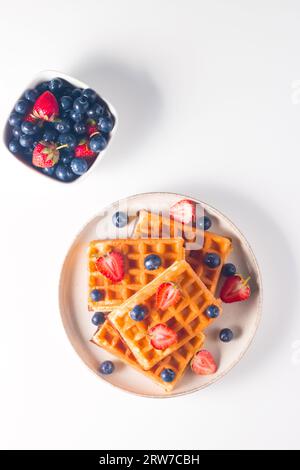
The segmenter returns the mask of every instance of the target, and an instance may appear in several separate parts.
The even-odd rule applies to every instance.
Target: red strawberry
[[[55,144],[42,141],[35,146],[33,151],[33,155],[32,162],[34,166],[42,168],[48,168],[54,166],[58,162],[59,156],[59,151]]]
[[[165,282],[160,285],[157,291],[156,296],[156,306],[158,309],[165,310],[171,306],[175,305],[180,299],[181,298],[181,294],[179,289],[177,285],[172,282]]]
[[[112,251],[106,255],[99,257],[96,261],[96,267],[99,272],[114,283],[120,282],[124,277],[124,262],[123,257],[121,253],[114,251]]]
[[[32,114],[33,110],[33,108],[31,108],[27,113],[24,118],[25,121],[31,122],[35,122],[37,118]]]
[[[198,375],[207,375],[214,374],[217,370],[217,366],[213,357],[211,353],[207,350],[199,350],[194,356],[191,362],[191,367],[193,372]]]
[[[150,341],[152,346],[156,349],[159,350],[164,350],[171,346],[173,344],[177,342],[177,333],[170,328],[165,324],[158,324],[148,330],[148,333],[151,339]]]
[[[35,102],[33,108],[32,115],[37,118],[47,121],[54,121],[55,117],[57,117],[59,113],[59,106],[55,96],[49,91],[46,91],[40,95]]]
[[[96,155],[97,154],[90,149],[86,140],[82,140],[79,145],[76,146],[75,151],[75,156],[79,158],[95,157]]]
[[[90,137],[91,137],[95,135],[100,133],[97,127],[97,124],[95,120],[91,119],[90,118],[87,122],[88,126],[87,127],[87,132],[89,136]]]
[[[180,222],[186,224],[193,222],[195,220],[196,208],[195,204],[194,202],[190,200],[184,199],[174,204],[170,209],[170,214],[175,220]]]
[[[251,292],[250,286],[248,284],[250,277],[245,280],[239,275],[235,275],[227,278],[223,285],[222,290],[221,288],[220,296],[223,302],[228,303],[232,303],[234,302],[247,300],[250,296]]]

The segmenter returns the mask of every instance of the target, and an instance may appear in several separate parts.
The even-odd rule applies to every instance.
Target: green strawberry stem
[[[56,150],[59,150],[63,148],[67,148],[68,146],[68,144],[63,144],[65,145],[61,145],[57,147],[56,146]]]

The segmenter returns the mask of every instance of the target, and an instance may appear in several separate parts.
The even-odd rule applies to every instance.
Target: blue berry
[[[32,122],[28,121],[24,121],[21,126],[21,129],[24,134],[29,135],[34,135],[38,133],[39,129],[39,128],[37,125]]]
[[[100,312],[96,312],[92,317],[92,319],[91,320],[94,325],[97,326],[104,323],[106,319],[106,317],[104,313]]]
[[[113,223],[116,227],[121,228],[127,225],[128,221],[128,217],[126,213],[121,211],[118,211],[112,215],[112,220]]]
[[[86,160],[82,158],[73,158],[71,162],[71,168],[74,174],[75,174],[79,176],[83,175],[88,169],[88,164]]]
[[[98,118],[104,114],[105,110],[105,106],[99,103],[96,103],[88,109],[87,114],[88,118],[92,118],[94,119]]]
[[[56,142],[58,137],[58,133],[54,128],[50,127],[46,129],[45,130],[43,134],[42,139],[42,140],[48,142]]]
[[[98,129],[103,132],[108,133],[113,129],[114,125],[114,123],[111,117],[107,116],[102,116],[104,117],[100,117],[98,121]]]
[[[219,315],[219,310],[218,306],[212,304],[208,306],[205,312],[208,318],[217,318]]]
[[[144,265],[146,269],[151,271],[154,270],[158,269],[161,265],[161,259],[158,255],[154,254],[149,254],[151,255],[146,256],[144,260]]]
[[[86,133],[86,124],[85,126],[84,122],[76,122],[74,125],[74,130],[77,134],[82,135]]]
[[[57,92],[61,90],[63,88],[64,84],[63,80],[59,78],[53,78],[55,79],[51,79],[48,86],[50,91],[53,92]]]
[[[137,305],[131,310],[130,315],[131,319],[138,322],[144,320],[144,319],[146,315],[146,310],[144,306],[141,305]]]
[[[71,126],[70,122],[66,119],[62,119],[62,120],[56,122],[55,124],[55,128],[60,134],[64,134],[69,132],[71,128]]]
[[[16,109],[14,110],[20,114],[25,114],[28,108],[28,104],[27,100],[22,99],[18,101],[17,102],[14,109]]]
[[[54,173],[56,169],[56,166],[51,166],[53,167],[47,167],[42,169],[42,172],[47,175],[49,176],[53,176]]]
[[[114,364],[110,361],[104,361],[100,366],[99,370],[101,374],[108,375],[110,375],[114,370]]]
[[[73,109],[79,113],[85,114],[89,107],[89,101],[84,96],[80,96],[74,100],[73,107]]]
[[[197,221],[197,226],[201,229],[205,231],[210,229],[209,228],[211,227],[212,223],[209,217],[207,216],[202,216],[204,217],[200,217]]]
[[[232,330],[228,328],[225,328],[220,331],[219,337],[222,342],[230,342],[233,338],[234,336]]]
[[[69,96],[62,96],[61,100],[60,101],[61,107],[63,111],[67,111],[72,109],[73,103],[73,98]]]
[[[83,117],[83,116],[80,112],[76,111],[73,109],[71,110],[69,115],[72,120],[76,122],[78,122],[82,121]]]
[[[22,133],[21,129],[18,127],[16,127],[12,129],[12,133],[15,138],[19,139]]]
[[[100,301],[103,297],[103,293],[98,289],[93,289],[90,293],[90,297],[92,301],[96,302]]]
[[[88,89],[83,90],[82,95],[83,96],[91,103],[95,102],[97,95],[95,91],[91,89],[88,88]]]
[[[78,88],[74,88],[76,89],[73,89],[72,94],[73,99],[75,99],[81,96],[82,90]]]
[[[13,127],[20,127],[22,122],[22,116],[19,114],[15,112],[12,112],[9,117],[9,124]]]
[[[39,95],[38,91],[34,89],[29,89],[25,91],[24,95],[26,99],[27,100],[34,103],[38,97]]]
[[[21,148],[19,142],[16,140],[14,139],[9,142],[9,149],[12,153],[16,154],[16,153],[20,152]]]
[[[34,141],[33,137],[32,137],[28,135],[22,134],[20,137],[19,142],[22,147],[28,148],[32,146]]]
[[[61,164],[59,164],[56,168],[55,173],[56,177],[60,180],[65,182],[69,182],[73,180],[75,177],[75,176],[69,167],[65,165]]]
[[[36,89],[38,92],[40,94],[44,92],[49,89],[49,82],[43,82],[39,84],[36,87]]]
[[[232,263],[225,263],[222,269],[222,275],[226,277],[234,276],[236,273],[236,268],[234,264]]]
[[[165,382],[171,382],[175,379],[175,375],[176,375],[174,371],[173,370],[169,368],[166,368],[162,370],[160,374],[161,379]]]
[[[59,134],[58,141],[63,145],[68,145],[68,148],[72,150],[75,149],[77,142],[76,138],[73,134],[69,133],[62,133],[64,134]]]
[[[216,253],[206,253],[203,260],[205,265],[213,269],[218,267],[220,265],[221,261],[220,256]]]
[[[70,164],[71,161],[74,157],[74,152],[70,150],[65,148],[66,149],[62,149],[60,155],[60,162],[66,165]]]
[[[90,139],[90,149],[95,152],[98,152],[102,150],[107,146],[107,142],[106,138],[102,135],[97,134]]]

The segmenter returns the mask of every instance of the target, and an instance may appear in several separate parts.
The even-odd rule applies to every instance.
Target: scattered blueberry
[[[82,93],[80,89],[78,88],[76,88],[72,90],[72,95],[73,99],[75,99],[81,96],[81,92]]]
[[[73,109],[71,110],[69,115],[72,120],[76,122],[78,122],[82,121],[83,117],[83,116],[80,112],[76,111]]]
[[[234,276],[236,273],[236,268],[234,264],[232,263],[225,263],[222,269],[222,275],[226,277]]]
[[[14,139],[9,142],[9,149],[12,153],[16,154],[16,153],[20,152],[21,148],[19,142],[16,140]]]
[[[102,292],[98,289],[95,289],[90,292],[90,297],[92,301],[96,302],[100,301],[103,297],[103,296]]]
[[[107,142],[106,138],[102,135],[97,134],[90,139],[90,149],[95,152],[98,152],[102,150],[107,146]]]
[[[15,109],[16,112],[20,114],[25,114],[28,108],[28,104],[27,100],[22,99],[18,101],[17,102],[14,109]]]
[[[28,135],[22,134],[20,137],[19,142],[22,147],[27,147],[27,148],[32,146],[34,141],[33,137]]]
[[[43,82],[39,84],[36,87],[36,89],[38,92],[40,94],[44,92],[49,89],[49,82]]]
[[[60,162],[66,165],[70,164],[71,161],[74,157],[74,152],[66,148],[65,148],[61,150],[60,157]]]
[[[60,103],[61,105],[62,110],[65,111],[71,110],[73,105],[73,98],[69,96],[62,96]]]
[[[63,80],[59,78],[55,78],[51,80],[50,79],[49,85],[49,89],[52,93],[60,91],[63,88],[64,84]]]
[[[86,126],[84,122],[76,122],[74,125],[74,130],[77,134],[81,135],[85,134],[87,129],[86,130]]]
[[[58,137],[58,133],[54,128],[50,127],[46,129],[45,130],[42,136],[42,140],[48,142],[56,142]]]
[[[154,270],[158,269],[161,265],[161,259],[158,255],[154,254],[149,254],[151,255],[146,256],[144,260],[144,265],[146,269],[151,271]]]
[[[57,165],[55,172],[56,177],[60,180],[65,182],[69,182],[73,180],[75,176],[74,174],[68,166],[62,164],[58,164],[60,165]]]
[[[110,361],[106,361],[102,362],[99,369],[100,373],[105,375],[109,375],[113,372],[115,367],[114,364]]]
[[[92,319],[91,320],[94,325],[97,326],[104,323],[106,319],[106,317],[104,313],[100,312],[96,312],[92,317]]]
[[[76,98],[73,104],[73,108],[76,112],[84,114],[88,109],[89,107],[89,101],[83,96],[79,96],[81,97]]]
[[[39,95],[38,91],[35,89],[29,89],[25,91],[24,95],[26,99],[27,100],[34,103],[38,97]]]
[[[128,217],[126,213],[121,211],[117,211],[117,212],[113,214],[112,219],[113,224],[118,228],[121,228],[127,225],[128,221]]]
[[[221,261],[220,256],[216,253],[206,253],[203,260],[205,265],[213,269],[218,267],[220,265]]]
[[[220,331],[219,337],[222,342],[230,342],[233,338],[234,336],[232,330],[228,328],[225,328]]]
[[[208,318],[217,318],[219,315],[219,310],[218,306],[212,304],[208,306],[205,312]]]
[[[9,124],[13,127],[20,127],[22,122],[22,116],[16,112],[12,112],[9,117]]]
[[[71,168],[74,174],[75,174],[79,176],[83,175],[88,169],[88,164],[86,160],[82,158],[73,158],[71,162]]]
[[[96,103],[88,109],[87,114],[88,117],[91,118],[96,119],[103,115],[105,111],[105,106],[99,103]]]
[[[138,322],[144,320],[144,319],[146,315],[146,310],[144,306],[141,305],[137,305],[131,310],[130,315],[131,319]]]
[[[71,126],[70,122],[66,119],[62,119],[62,120],[56,122],[55,124],[55,128],[60,134],[64,134],[69,132],[71,130]]]
[[[12,129],[12,133],[15,138],[19,139],[22,133],[21,129],[19,127],[15,127]]]
[[[22,132],[27,135],[33,135],[37,134],[39,130],[38,126],[34,123],[29,121],[24,121],[23,123],[22,121],[21,128]]]
[[[68,145],[69,150],[70,149],[74,149],[76,146],[77,142],[76,138],[73,134],[69,133],[62,133],[64,134],[59,134],[58,141],[59,141],[61,145]]]
[[[113,129],[114,125],[114,123],[111,117],[107,116],[102,116],[104,117],[100,117],[98,121],[98,129],[103,132],[108,133]]]
[[[97,95],[95,91],[91,89],[88,88],[88,89],[83,90],[82,95],[83,96],[91,103],[94,103],[97,97]]]
[[[205,231],[210,229],[210,228],[212,224],[211,219],[207,216],[201,216],[197,221],[197,226],[201,229]]]
[[[47,167],[42,169],[42,172],[47,175],[49,176],[53,176],[54,172],[55,174],[56,166],[51,166],[53,167]]]
[[[162,370],[160,374],[161,379],[165,382],[171,382],[175,379],[175,375],[176,375],[174,371],[173,370],[169,368],[166,368]]]

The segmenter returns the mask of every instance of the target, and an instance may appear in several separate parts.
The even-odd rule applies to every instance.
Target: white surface
[[[23,167],[2,146],[0,182],[1,218],[1,243],[0,416],[0,446],[6,448],[242,448],[299,448],[300,323],[299,286],[299,194],[300,108],[299,100],[300,56],[299,1],[169,1],[91,0],[83,7],[82,2],[53,0],[41,9],[39,1],[3,2],[0,20],[1,61],[1,127],[20,90],[38,70],[54,68],[78,77],[103,92],[119,112],[119,131],[103,162],[89,178],[74,186],[52,185]],[[265,293],[263,321],[253,346],[241,363],[221,382],[192,396],[162,401],[134,397],[113,389],[93,376],[75,354],[63,331],[57,305],[57,283],[62,260],[69,244],[79,227],[102,207],[129,194],[161,190],[188,193],[217,207],[235,221],[251,243],[262,269]]]

